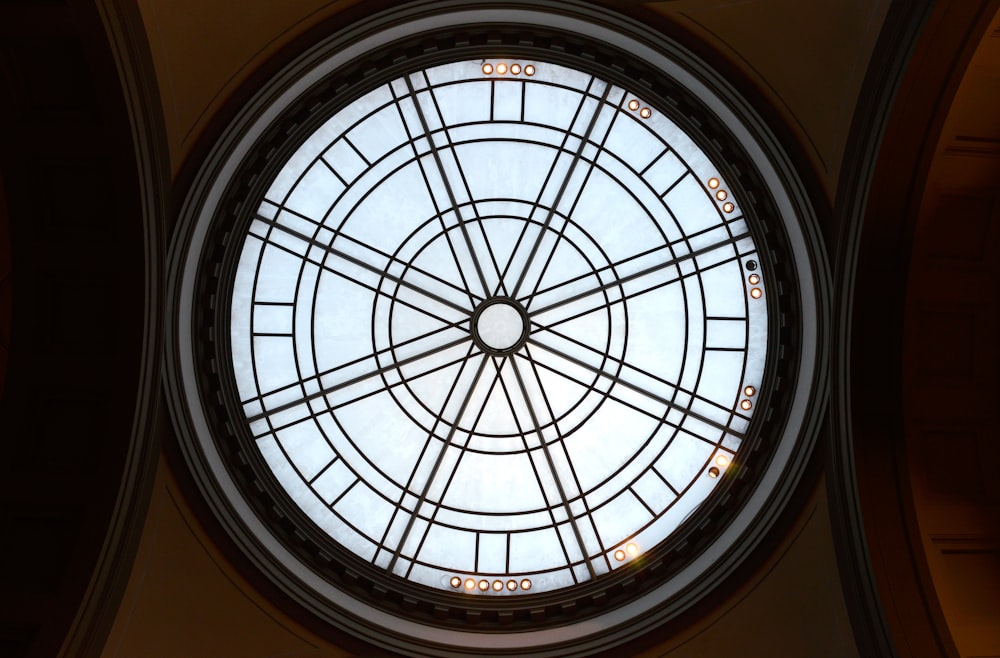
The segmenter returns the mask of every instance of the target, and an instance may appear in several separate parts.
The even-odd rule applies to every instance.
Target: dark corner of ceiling
[[[927,408],[916,411],[907,393],[922,383],[906,379],[931,367],[917,367],[910,333],[914,281],[943,280],[941,262],[920,261],[918,218],[926,214],[921,205],[949,186],[932,178],[943,127],[969,63],[999,5],[988,0],[980,2],[892,3],[870,63],[848,141],[834,211],[840,230],[834,270],[836,290],[830,444],[827,481],[841,581],[859,650],[866,656],[957,655],[955,628],[949,629],[929,574],[933,560],[919,526],[920,508],[913,484],[924,476],[911,470],[925,450],[910,437],[911,427],[940,412]],[[955,291],[937,283],[934,290],[946,290],[928,303],[942,321],[934,327],[954,333],[961,329],[945,311],[961,310]],[[956,419],[937,419],[934,436],[953,436]],[[964,239],[945,230],[939,237],[949,245]],[[959,221],[965,216],[960,208],[938,213]],[[967,427],[973,418],[958,419],[957,426]],[[973,160],[985,164],[983,153],[973,153]],[[989,305],[973,303],[977,314]],[[961,388],[965,383],[956,379],[948,385]],[[926,338],[921,345],[931,347],[935,339]],[[969,547],[977,543],[962,533]],[[953,170],[962,163],[955,159],[949,165]]]
[[[147,311],[156,306],[157,256],[148,254],[152,216],[144,202],[154,193],[136,170],[136,150],[113,49],[96,3],[17,2],[0,4],[0,366],[0,621],[0,655],[19,658],[57,655],[65,641],[75,643],[67,655],[99,654],[114,608],[106,603],[122,593],[145,510],[157,443],[149,428],[156,410],[149,404],[158,374],[158,330]]]

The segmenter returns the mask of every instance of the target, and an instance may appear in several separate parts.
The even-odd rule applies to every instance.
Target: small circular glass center
[[[525,324],[522,314],[513,304],[503,301],[498,301],[482,309],[475,321],[475,330],[480,340],[486,347],[500,351],[510,350],[520,342],[525,332]]]

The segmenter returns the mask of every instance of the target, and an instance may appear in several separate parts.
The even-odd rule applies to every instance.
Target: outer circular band
[[[688,53],[646,27],[579,1],[521,4],[501,10],[490,3],[414,3],[374,17],[311,48],[260,90],[228,129],[204,165],[190,191],[171,250],[171,294],[177,321],[170,327],[167,381],[170,405],[186,459],[203,494],[229,534],[257,566],[304,607],[331,624],[379,646],[416,655],[497,654],[582,655],[615,646],[648,631],[679,614],[719,584],[762,539],[795,488],[814,443],[826,393],[825,360],[828,339],[821,330],[828,314],[828,279],[813,215],[799,179],[762,121],[722,79]],[[766,219],[783,235],[791,289],[784,293],[798,313],[789,345],[798,351],[793,370],[786,375],[781,417],[769,427],[767,466],[755,476],[738,509],[727,512],[727,524],[665,580],[638,588],[637,593],[579,622],[566,615],[555,624],[539,627],[530,624],[488,632],[454,623],[393,612],[325,578],[294,548],[281,539],[239,483],[233,455],[218,439],[212,400],[206,400],[203,356],[198,346],[205,340],[196,324],[197,309],[206,303],[198,286],[206,254],[219,247],[218,220],[227,212],[231,186],[265,134],[303,96],[333,74],[384,46],[425,36],[484,27],[529,30],[535,27],[584,41],[606,44],[645,62],[692,96],[728,132],[759,177],[773,216]]]

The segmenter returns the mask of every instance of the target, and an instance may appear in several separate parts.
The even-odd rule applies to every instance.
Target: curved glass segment
[[[231,294],[230,337],[234,375],[247,425],[260,454],[289,498],[331,539],[376,567],[423,585],[471,596],[516,596],[568,587],[619,569],[666,540],[709,496],[739,455],[763,380],[768,328],[766,280],[757,262],[757,243],[725,178],[696,143],[640,95],[585,72],[548,62],[507,59],[454,62],[409,73],[374,89],[336,112],[283,164],[258,205],[242,244]]]

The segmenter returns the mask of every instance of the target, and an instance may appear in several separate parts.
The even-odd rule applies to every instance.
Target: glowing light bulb
[[[493,68],[492,64],[488,63],[484,63],[482,66],[482,72],[487,75],[491,74],[493,72]]]

